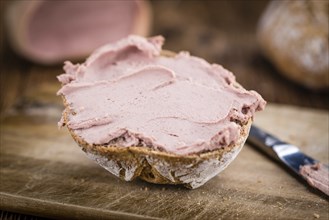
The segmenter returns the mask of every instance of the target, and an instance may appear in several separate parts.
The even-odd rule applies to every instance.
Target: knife
[[[318,161],[312,158],[301,152],[297,146],[287,143],[253,125],[252,124],[250,131],[248,139],[249,143],[261,150],[269,156],[284,164],[286,166],[296,174],[306,180],[308,184],[324,193],[329,197],[329,166]]]

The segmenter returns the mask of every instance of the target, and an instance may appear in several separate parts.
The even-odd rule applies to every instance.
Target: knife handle
[[[250,131],[248,139],[248,143],[249,142],[265,153],[269,156],[276,160],[281,161],[277,151],[274,146],[286,145],[287,143],[280,140],[274,136],[271,135],[265,132],[253,125],[252,124]]]

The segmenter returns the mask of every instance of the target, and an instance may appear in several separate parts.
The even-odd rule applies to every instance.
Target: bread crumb
[[[315,213],[313,214],[314,218],[319,218],[321,216],[319,214]]]
[[[148,191],[149,190],[148,187],[143,187],[139,190],[144,191]]]
[[[165,191],[167,189],[164,187],[163,186],[162,191]]]

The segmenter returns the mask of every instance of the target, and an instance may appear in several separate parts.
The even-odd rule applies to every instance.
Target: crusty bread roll
[[[70,131],[72,136],[86,154],[90,158],[114,175],[125,181],[130,181],[138,177],[150,183],[165,184],[183,184],[188,188],[194,189],[202,185],[210,179],[218,174],[228,166],[235,158],[242,148],[248,136],[251,123],[251,121],[242,127],[239,139],[236,143],[221,149],[209,152],[192,154],[187,156],[177,155],[171,153],[152,150],[150,148],[137,146],[125,147],[121,147],[105,145],[98,145],[94,146],[89,144],[81,139],[71,130]]]
[[[329,89],[329,45],[328,41],[329,33],[329,9],[328,11],[329,1],[325,0],[321,1],[315,0],[303,0],[299,1],[272,1],[268,6],[261,18],[258,29],[258,37],[260,45],[264,53],[277,67],[284,76],[302,85],[311,89]]]
[[[202,185],[225,169],[236,157],[242,148],[248,136],[252,120],[251,119],[241,127],[239,137],[236,143],[221,149],[203,153],[197,153],[189,155],[179,155],[168,152],[162,152],[157,150],[153,150],[148,147],[134,146],[126,147],[122,147],[107,145],[93,145],[88,143],[82,139],[70,128],[69,131],[73,138],[87,155],[91,159],[114,175],[125,181],[130,181],[138,177],[150,183],[163,184],[182,184],[186,187],[192,189],[197,188]],[[67,123],[67,116],[68,110],[64,114],[64,123]],[[64,98],[65,107],[70,108]]]
[[[186,187],[194,189],[201,186],[226,168],[234,159],[242,148],[247,138],[253,117],[253,113],[264,108],[265,102],[256,92],[243,89],[235,80],[233,75],[219,65],[211,65],[199,58],[193,57],[185,53],[176,54],[169,51],[161,51],[163,38],[157,37],[147,39],[135,36],[131,36],[112,45],[105,46],[94,52],[83,65],[73,65],[67,62],[64,68],[66,72],[58,77],[63,84],[62,89],[57,93],[62,96],[65,107],[60,125],[66,125],[73,138],[90,158],[114,175],[126,181],[130,181],[138,177],[148,182],[160,184],[182,184]],[[228,90],[227,96],[232,96],[229,106],[220,106],[221,102],[225,102],[226,97],[209,97],[215,104],[204,101],[210,106],[204,106],[204,112],[196,112],[182,105],[192,103],[197,108],[207,97],[202,94],[202,89],[214,94],[223,94],[219,91]],[[162,104],[169,109],[155,108],[154,116],[147,108],[154,108],[149,103]],[[183,87],[189,89],[185,96],[180,96],[184,91],[170,89]],[[188,123],[187,127],[183,127],[187,132],[177,129],[182,123]],[[223,107],[228,107],[220,118],[216,118],[216,112],[220,115]],[[167,146],[165,136],[172,140],[171,144],[176,146]],[[149,122],[158,119],[162,120],[155,126]],[[147,104],[139,108],[139,103],[143,103],[143,99],[147,99]],[[132,84],[126,84],[117,91],[115,87],[128,82]],[[194,126],[199,129],[202,134],[194,133]],[[205,68],[200,71],[195,70],[199,75],[192,73],[194,69]],[[131,111],[135,113],[132,118],[127,117]],[[193,120],[189,121],[189,114],[194,115]],[[144,122],[152,128],[143,128]],[[205,78],[209,75],[208,81],[201,81]],[[164,81],[158,75],[170,80]],[[112,71],[111,76],[103,76]],[[124,94],[131,92],[132,97]],[[147,90],[147,86],[151,86],[152,90]],[[160,94],[154,98],[151,94]],[[206,116],[209,110],[212,115]],[[133,124],[125,123],[134,120]],[[184,70],[180,64],[186,65]],[[142,116],[142,120],[134,119]],[[199,77],[200,82],[194,82]],[[103,71],[100,75],[97,71]],[[148,83],[149,80],[156,83]],[[194,95],[194,91],[200,91]],[[167,124],[168,120],[174,120]],[[183,119],[178,118],[183,115]]]

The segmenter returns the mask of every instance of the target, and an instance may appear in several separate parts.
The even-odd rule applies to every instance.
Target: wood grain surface
[[[57,130],[56,123],[61,112],[61,106],[38,105],[29,107],[20,112],[14,111],[7,115],[1,126],[1,154],[0,158],[1,168],[1,180],[0,193],[1,209],[11,211],[47,217],[84,219],[97,218],[126,218],[213,219],[310,219],[317,215],[321,219],[328,219],[328,202],[321,194],[305,185],[280,166],[252,148],[247,144],[238,157],[224,172],[217,176],[202,187],[194,190],[189,190],[178,186],[158,185],[149,184],[138,180],[131,182],[124,182],[116,178],[99,166],[88,159],[73,140],[65,129]],[[301,110],[293,107],[270,104],[262,114],[257,115],[256,124],[297,145],[308,154],[328,164],[328,130],[328,114],[324,111],[317,111],[305,109]]]
[[[87,159],[65,129],[58,130],[56,124],[63,108],[60,98],[55,95],[60,86],[54,77],[61,71],[59,67],[46,67],[34,66],[29,69],[29,73],[22,88],[17,89],[19,96],[15,100],[15,104],[8,109],[1,122],[0,193],[1,209],[14,212],[46,217],[86,219],[95,218],[127,218],[212,219],[307,219],[317,216],[321,219],[328,219],[328,202],[321,194],[305,185],[280,166],[249,146],[245,146],[238,158],[222,173],[197,190],[188,190],[181,187],[152,185],[138,180],[131,182],[123,182],[114,177],[105,170]],[[305,109],[290,106],[269,104],[264,112],[257,114],[255,123],[285,140],[300,146],[303,151],[328,164],[328,111],[324,110]]]

